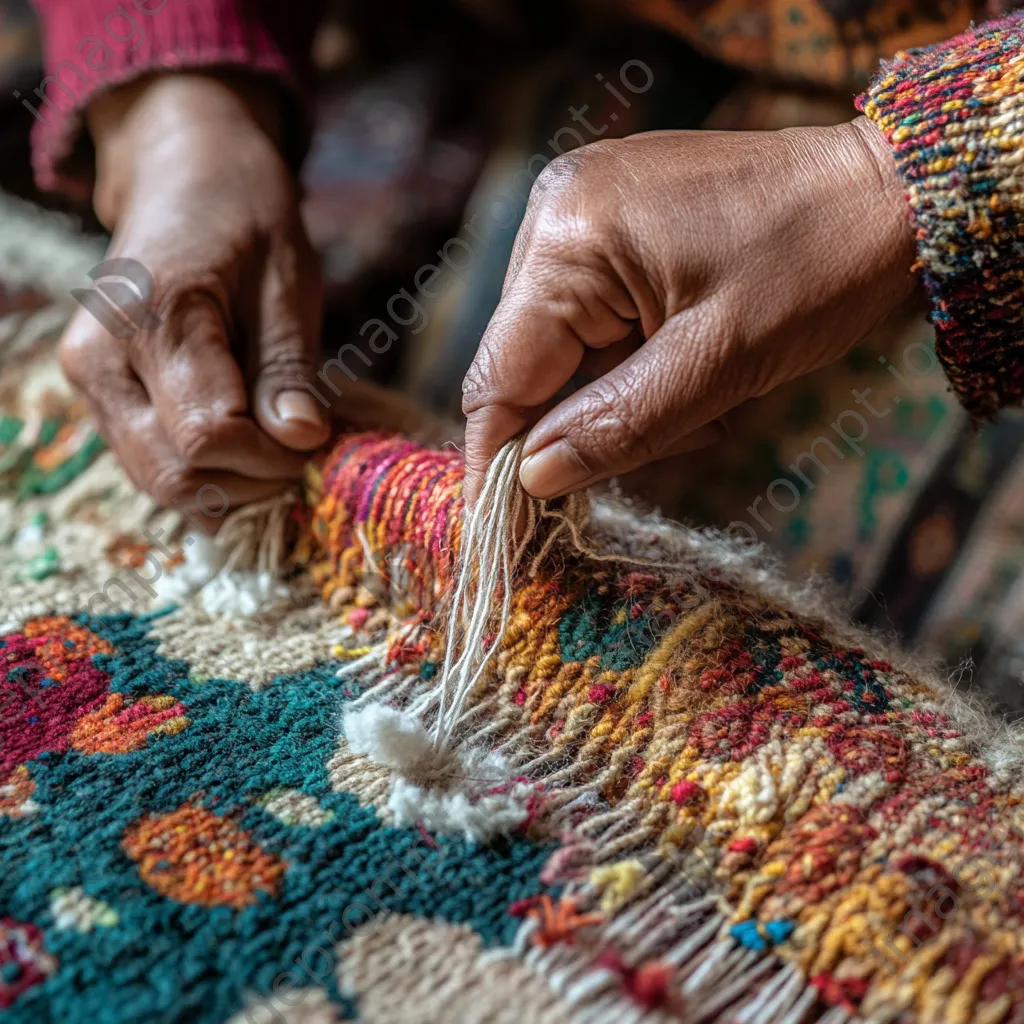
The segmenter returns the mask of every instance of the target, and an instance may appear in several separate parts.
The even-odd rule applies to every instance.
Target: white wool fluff
[[[157,599],[175,603],[180,603],[204,586],[215,576],[224,563],[224,556],[211,537],[196,533],[190,533],[184,539],[182,550],[185,559],[170,572],[164,572],[151,585],[156,592]]]
[[[352,751],[366,755],[373,761],[403,774],[443,770],[444,766],[419,719],[398,709],[379,704],[369,704],[362,709],[345,711],[342,722],[343,732]]]
[[[171,572],[165,572],[151,584],[159,600],[180,604],[198,592],[202,606],[209,616],[250,617],[287,598],[289,589],[269,571],[230,571],[225,569],[226,554],[214,539],[198,533],[191,533],[185,539],[183,545],[184,561]]]
[[[510,780],[507,762],[495,752],[446,750],[442,753],[437,751],[420,719],[413,714],[379,704],[369,704],[360,710],[348,710],[343,717],[343,730],[351,750],[395,771],[399,777],[394,778],[388,804],[398,827],[422,825],[432,833],[464,836],[470,842],[484,842],[517,829],[528,817],[527,803],[534,789],[528,782]]]
[[[210,616],[250,617],[289,597],[289,589],[277,580],[273,574],[267,571],[256,572],[222,571],[211,579],[201,590],[200,597],[204,609]]]
[[[450,792],[425,788],[414,784],[403,778],[398,778],[394,782],[388,805],[394,815],[396,827],[409,827],[421,824],[432,834],[460,834],[469,842],[485,843],[498,836],[512,832],[526,820],[528,812],[524,805],[530,794],[530,787],[524,783],[514,783],[507,793],[482,795],[476,798],[458,790]]]

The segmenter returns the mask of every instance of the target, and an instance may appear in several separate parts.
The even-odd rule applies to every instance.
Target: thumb
[[[256,380],[253,405],[254,415],[261,428],[279,443],[293,450],[305,451],[316,449],[330,437],[329,411],[312,387],[317,371],[320,297],[317,276],[308,284],[296,280],[294,275],[282,273],[272,265],[267,269],[260,300],[260,320],[256,341]]]
[[[525,490],[537,498],[553,498],[661,459],[714,444],[728,434],[719,417],[745,398],[741,381],[726,381],[726,370],[713,359],[690,358],[682,365],[680,340],[659,332],[639,350],[607,374],[571,395],[543,418],[527,436],[519,479]]]

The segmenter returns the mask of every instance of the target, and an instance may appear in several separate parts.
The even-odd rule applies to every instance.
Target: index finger
[[[571,379],[589,348],[603,348],[627,337],[634,330],[633,303],[625,289],[594,268],[557,262],[522,270],[503,295],[484,334],[463,386],[463,412],[467,416],[464,495],[470,505],[476,499],[489,463],[506,442],[534,423],[546,411],[545,406]]]
[[[521,308],[510,295],[502,299],[485,333],[463,385],[463,412],[467,416],[466,431],[464,497],[470,505],[476,500],[489,463],[505,443],[532,424],[540,412],[532,412],[549,400],[569,381],[582,359],[586,347],[561,322],[535,307]]]

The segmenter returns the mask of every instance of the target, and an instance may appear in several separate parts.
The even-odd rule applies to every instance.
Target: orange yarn
[[[187,803],[176,811],[160,816],[145,817],[126,830],[122,845],[127,855],[138,864],[140,877],[162,895],[186,903],[241,909],[255,902],[259,890],[274,898],[288,864],[265,852],[232,819],[221,817],[195,804]]]

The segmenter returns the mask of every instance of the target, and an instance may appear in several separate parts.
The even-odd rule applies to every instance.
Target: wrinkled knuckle
[[[465,376],[462,385],[462,413],[468,416],[491,402],[494,394],[495,364],[493,354],[486,345],[482,345]]]
[[[544,171],[552,175],[550,180],[542,184],[544,173],[537,181],[542,187],[531,201],[532,208],[529,212],[530,240],[534,255],[561,249],[568,245],[575,248],[582,243],[590,245],[605,238],[614,228],[618,205],[603,199],[606,174],[597,167],[601,159],[582,151],[573,151],[552,162]]]
[[[195,409],[190,410],[180,417],[175,427],[174,436],[175,446],[188,466],[195,466],[217,441],[220,432],[221,420],[210,410]]]
[[[579,152],[570,152],[555,158],[542,169],[531,192],[531,201],[543,204],[555,203],[577,190],[581,186],[586,160]]]
[[[261,354],[259,372],[260,379],[264,381],[292,381],[297,378],[308,379],[312,374],[311,362],[304,354],[305,347],[292,336],[279,342],[264,342]]]
[[[557,264],[567,243],[572,237],[573,217],[567,209],[561,205],[547,204],[539,211],[533,222],[533,228],[530,239],[530,255],[533,260],[532,270],[534,275],[538,274],[541,267],[547,267],[553,262]],[[538,266],[540,260],[545,261]]]
[[[603,461],[609,464],[634,463],[646,463],[658,458],[658,446],[652,434],[638,427],[636,418],[626,397],[613,390],[605,394],[601,406],[589,420],[587,430],[592,440],[593,450],[601,452]]]
[[[534,189],[539,199],[555,199],[577,190],[581,185],[591,163],[591,156],[586,147],[568,152],[558,156],[547,164],[538,176]]]
[[[204,270],[163,274],[154,314],[161,325],[176,322],[191,333],[200,335],[199,340],[206,340],[202,334],[213,335],[215,331],[214,324],[206,314],[212,306],[217,311],[227,308],[224,282],[216,272]],[[133,341],[139,343],[141,339],[137,332]]]
[[[154,468],[149,475],[146,488],[149,492],[160,504],[165,506],[173,504],[186,490],[188,482],[188,472],[186,467],[178,462],[171,461],[162,463]]]
[[[617,144],[617,140],[594,142],[562,154],[547,164],[538,177],[533,192],[539,201],[561,201],[586,194],[593,186],[602,184],[609,175],[609,157]]]
[[[166,271],[161,274],[161,286],[159,290],[159,307],[161,312],[176,312],[190,307],[198,301],[207,299],[211,295],[217,294],[222,290],[223,285],[220,275],[211,269],[190,268]]]

